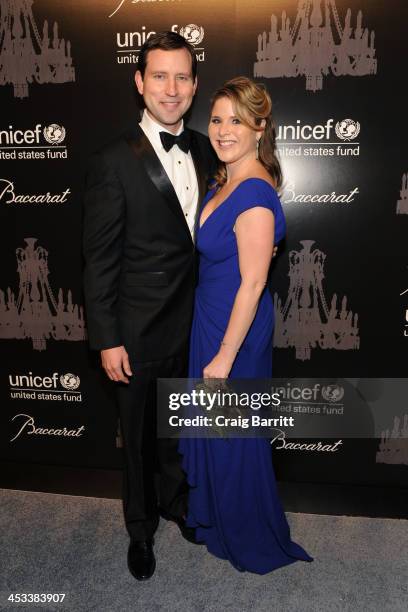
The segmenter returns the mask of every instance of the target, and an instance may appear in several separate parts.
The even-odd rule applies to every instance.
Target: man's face
[[[138,91],[143,97],[149,114],[161,125],[174,133],[178,130],[182,117],[190,107],[197,87],[197,79],[193,80],[192,71],[192,60],[189,53],[185,48],[173,50],[154,49],[148,52],[144,78],[138,70],[135,75],[135,80]]]

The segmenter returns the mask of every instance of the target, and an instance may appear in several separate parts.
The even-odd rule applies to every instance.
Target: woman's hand
[[[226,354],[226,351],[223,350],[224,346],[212,360],[203,370],[203,378],[205,379],[209,378],[216,379],[223,379],[228,377],[232,367],[236,353],[234,355]]]

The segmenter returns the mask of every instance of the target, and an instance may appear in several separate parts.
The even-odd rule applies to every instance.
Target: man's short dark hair
[[[138,69],[141,73],[143,79],[144,76],[149,52],[156,49],[168,51],[185,48],[191,56],[192,62],[192,74],[194,81],[197,74],[197,60],[195,51],[192,45],[182,36],[175,32],[169,31],[154,34],[148,38],[141,48],[138,61]]]

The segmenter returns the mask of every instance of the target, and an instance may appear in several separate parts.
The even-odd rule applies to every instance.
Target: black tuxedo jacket
[[[124,345],[137,361],[154,361],[176,354],[186,348],[190,330],[196,271],[195,247],[177,195],[154,150],[141,128],[137,126],[92,156],[84,200],[84,254],[85,258],[84,287],[90,347],[98,350]],[[216,165],[213,151],[207,138],[198,132],[191,131],[191,152],[197,173],[200,203],[205,194]]]

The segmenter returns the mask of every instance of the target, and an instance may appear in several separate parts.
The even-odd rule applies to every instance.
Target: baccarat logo
[[[68,202],[71,195],[71,191],[68,187],[59,193],[53,193],[49,192],[38,194],[39,193],[21,194],[13,181],[5,178],[0,178],[0,203],[15,205],[19,205],[44,204],[48,205],[53,204],[64,204]]]
[[[44,437],[60,437],[69,439],[83,437],[85,430],[85,426],[71,427],[71,426],[51,425],[47,424],[44,428],[44,425],[38,426],[33,416],[23,413],[15,414],[11,419],[15,432],[13,437],[10,438],[10,442],[14,442],[18,437],[26,435]]]
[[[317,205],[322,204],[326,205],[339,204],[347,205],[355,201],[359,193],[359,188],[355,187],[346,193],[339,193],[335,191],[328,193],[304,193],[297,191],[296,186],[294,182],[290,182],[284,186],[281,196],[281,202],[284,204],[312,204]]]

